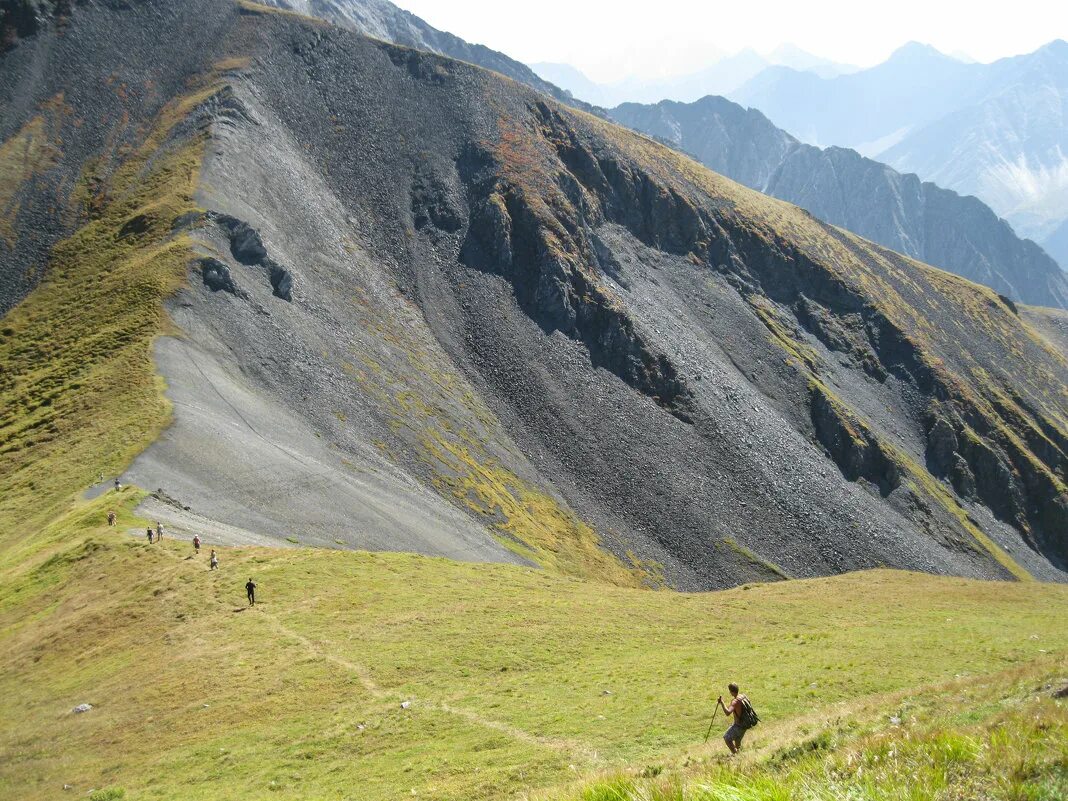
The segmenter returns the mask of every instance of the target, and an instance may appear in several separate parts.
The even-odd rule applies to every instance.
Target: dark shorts
[[[735,723],[724,733],[724,740],[740,744],[747,730],[739,724]]]

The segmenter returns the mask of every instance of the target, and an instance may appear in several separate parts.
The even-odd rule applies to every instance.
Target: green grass
[[[906,799],[913,801],[1059,801],[1068,796],[1068,705],[1055,699],[1052,692],[1066,684],[1061,665],[1037,665],[977,681],[957,682],[937,692],[903,697],[895,715],[868,722],[830,725],[796,744],[754,757],[722,758],[668,772],[659,771],[656,777],[624,774],[599,780],[565,797],[585,801],[773,801],[793,799],[816,801]]]
[[[274,788],[289,797],[385,799],[404,795],[464,799],[515,797],[515,793],[557,788],[636,766],[696,764],[719,753],[721,743],[702,744],[713,697],[733,678],[752,695],[765,721],[749,745],[781,748],[817,735],[824,721],[890,714],[903,703],[892,695],[905,689],[1062,659],[1068,651],[1068,587],[994,583],[881,571],[691,595],[607,586],[516,567],[466,564],[413,556],[304,549],[220,549],[222,569],[212,573],[187,543],[148,544],[123,532],[139,527],[131,511],[141,495],[133,490],[80,505],[42,532],[34,554],[0,575],[0,720],[19,722],[0,731],[0,795],[49,799],[65,782],[81,790],[121,787],[130,798],[177,799],[263,797]],[[245,610],[243,584],[252,575],[259,585],[259,606]],[[120,526],[108,530],[104,514],[120,502]],[[86,700],[94,711],[74,716],[69,709]]]
[[[69,238],[57,245],[41,285],[4,317],[0,345],[0,551],[22,547],[28,538],[67,506],[73,496],[103,473],[110,475],[124,468],[165,426],[169,413],[151,357],[152,340],[168,326],[162,301],[182,284],[191,255],[187,237],[172,235],[173,219],[192,209],[203,144],[200,138],[171,142],[167,138],[185,112],[212,91],[209,86],[165,107],[140,151],[117,166],[107,186],[98,189],[108,200],[91,203],[98,211]],[[122,236],[126,221],[141,214],[147,227],[141,234]]]

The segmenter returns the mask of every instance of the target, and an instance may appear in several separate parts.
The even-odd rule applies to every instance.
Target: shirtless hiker
[[[717,702],[727,715],[733,715],[734,721],[722,737],[733,755],[738,753],[743,738],[748,729],[756,725],[759,720],[747,696],[739,693],[739,688],[737,684],[731,682],[728,687],[732,700],[728,705],[724,705],[722,696],[719,697]]]

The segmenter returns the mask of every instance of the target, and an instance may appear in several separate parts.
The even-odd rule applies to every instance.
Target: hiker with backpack
[[[201,541],[199,535],[195,535],[193,539],[193,544],[196,556],[199,555],[201,545]]]
[[[734,721],[722,737],[733,755],[738,753],[743,738],[747,730],[759,724],[759,718],[746,695],[740,694],[738,685],[731,682],[728,686],[732,699],[728,705],[724,705],[722,695],[717,700],[718,708],[722,708],[725,714],[733,716]]]

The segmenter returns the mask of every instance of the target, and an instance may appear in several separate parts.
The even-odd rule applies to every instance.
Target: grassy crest
[[[85,175],[83,191],[76,191],[77,213],[90,215],[83,226],[54,249],[52,260],[40,286],[4,318],[0,336],[0,481],[0,549],[26,544],[29,533],[37,531],[98,476],[119,471],[165,426],[169,414],[151,358],[152,339],[168,327],[162,301],[182,284],[190,256],[188,239],[172,233],[174,219],[193,209],[193,193],[198,179],[203,140],[199,135],[171,138],[176,125],[211,91],[205,88],[164,109],[140,151],[125,161],[106,183]]]

